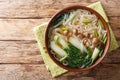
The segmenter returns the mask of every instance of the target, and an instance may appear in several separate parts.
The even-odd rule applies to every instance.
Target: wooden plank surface
[[[38,64],[33,64],[35,65],[31,64],[3,64],[5,65],[0,65],[0,76],[1,80],[119,80],[120,78],[119,76],[120,72],[120,68],[119,70],[120,64],[101,64],[96,67],[93,69],[88,71],[82,72],[70,72],[66,74],[65,74],[62,76],[56,78],[52,78],[50,72],[47,71],[45,67],[45,65],[41,64],[42,65]],[[109,71],[112,70],[114,71]]]
[[[43,63],[42,56],[41,58],[40,52],[38,48],[37,43],[36,41],[0,41],[0,63]]]
[[[36,26],[41,24],[42,23],[47,22],[51,19],[49,18],[43,18],[41,19],[0,19],[0,40],[36,40],[34,35],[33,32],[33,28]],[[115,36],[118,37],[116,38],[120,40],[120,35],[119,37],[120,29],[120,17],[109,17],[110,24],[112,28],[114,33],[115,33]]]
[[[120,48],[118,48],[118,49],[108,53],[101,63],[93,69],[90,70],[85,72],[70,72],[61,76],[53,79],[49,71],[47,71],[40,53],[35,37],[33,33],[33,27],[45,22],[49,21],[50,19],[56,12],[65,7],[78,4],[78,5],[82,5],[86,6],[92,3],[97,1],[101,1],[102,4],[105,10],[110,21],[110,24],[113,31],[117,40],[119,45],[120,45],[120,9],[120,0],[4,0],[0,0],[0,80],[120,80],[120,75],[119,77],[120,71],[120,57],[119,52],[120,54]]]
[[[36,41],[32,41],[28,40],[29,41],[0,41],[0,63],[13,63],[11,64],[18,63],[34,63],[32,64],[39,63],[43,63],[43,60],[40,54],[40,52],[38,48],[37,43]],[[120,57],[119,52],[120,54],[120,48],[118,48],[118,49],[108,53],[102,62],[103,63],[120,63]],[[120,41],[119,44],[120,46]]]
[[[76,4],[80,5],[84,5],[85,6],[97,1],[99,0],[83,0],[85,1],[79,0],[73,0],[75,1],[71,0],[24,0],[26,1],[22,0],[0,0],[0,17],[3,18],[39,18],[50,17],[54,14],[59,10],[65,7],[72,5],[76,5]],[[106,12],[107,12],[108,16],[119,16],[120,12],[120,10],[118,10],[120,7],[119,0],[101,0],[101,2],[102,2]]]
[[[43,18],[45,19],[0,19],[0,40],[36,40],[34,35],[33,32],[33,28],[36,26],[41,24],[42,23],[46,22],[51,18],[45,18],[47,19]]]

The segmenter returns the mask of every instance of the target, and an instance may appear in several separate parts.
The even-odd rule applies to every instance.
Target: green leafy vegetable
[[[92,23],[92,20],[85,20],[82,22],[85,26],[86,25],[90,23]]]
[[[69,66],[74,68],[75,67],[81,67],[81,68],[86,66],[90,66],[92,62],[91,56],[92,54],[92,50],[91,52],[90,48],[87,47],[86,50],[87,48],[87,54],[86,55],[82,54],[80,50],[71,44],[69,44],[69,48],[64,49],[68,55],[68,57],[66,58],[69,64]]]
[[[91,66],[92,64],[93,63],[91,58],[87,58],[89,59],[85,59],[84,66],[87,67]]]
[[[70,67],[79,67],[81,63],[81,61],[80,63],[81,59],[80,56],[81,58],[80,54],[81,54],[80,50],[71,44],[69,42],[69,48],[64,49],[68,55],[69,57],[67,59],[68,62]]]
[[[85,48],[87,49],[87,54],[86,58],[90,58],[92,54],[92,52],[90,48],[89,47]]]
[[[85,47],[78,39],[74,37],[70,37],[69,40],[70,43],[79,49],[82,53],[86,52],[86,48]]]
[[[85,64],[87,65],[84,66],[88,67],[91,66],[98,56],[100,51],[98,48],[95,48],[94,50],[91,58],[88,58],[88,60]]]
[[[64,19],[64,14],[61,15],[60,14],[57,18],[56,16],[56,19],[51,22],[51,27],[53,27],[58,24],[62,22]]]
[[[96,47],[92,53],[91,49],[88,47],[86,47],[84,45],[83,46],[82,46],[81,46],[81,42],[79,41],[77,41],[77,39],[73,37],[72,36],[71,40],[68,41],[70,42],[66,42],[61,36],[55,36],[55,40],[54,38],[55,41],[52,41],[50,47],[51,45],[51,49],[58,55],[61,56],[60,61],[61,62],[65,60],[68,61],[68,65],[73,68],[76,67],[81,67],[79,68],[87,67],[91,66],[93,63],[97,58],[99,55],[99,57],[102,56],[103,50],[104,49],[100,49]],[[58,44],[62,45],[60,46],[54,42],[60,43]],[[74,44],[78,44],[77,46]],[[84,50],[83,52],[80,50]],[[81,48],[83,49],[81,49],[79,48]],[[85,48],[85,50],[84,49]]]
[[[92,52],[90,48],[88,47],[86,47],[87,53],[87,54],[84,59],[83,63],[84,67],[87,67],[91,65],[92,61],[91,56],[92,56]]]

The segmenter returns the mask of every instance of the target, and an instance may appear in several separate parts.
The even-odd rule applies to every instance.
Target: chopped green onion
[[[55,36],[55,44],[58,44],[60,37],[59,36]]]
[[[87,67],[91,66],[93,62],[91,58],[89,58],[87,62],[85,64],[86,68]]]
[[[105,33],[102,38],[102,43],[103,41],[104,45],[107,39],[107,34]]]
[[[94,29],[94,34],[97,38],[99,36],[98,33],[97,29]]]
[[[66,27],[62,25],[61,27],[60,25],[60,29],[64,31],[65,30],[66,30],[70,29]]]
[[[103,30],[104,28],[104,26],[101,20],[98,20],[98,22],[102,28]]]
[[[105,33],[102,38],[102,40],[104,40],[107,34]]]
[[[92,20],[85,20],[82,22],[85,26],[86,25],[92,22]]]
[[[70,21],[71,21],[71,22],[75,19],[76,15],[73,15]]]
[[[86,47],[87,53],[86,59],[87,58],[91,57],[92,53],[91,49],[88,47]]]
[[[106,36],[103,42],[105,44],[107,40],[107,38]]]
[[[103,53],[104,50],[102,49],[99,53],[99,57],[101,57]]]
[[[59,60],[61,62],[65,60],[68,56],[69,55],[66,55]]]

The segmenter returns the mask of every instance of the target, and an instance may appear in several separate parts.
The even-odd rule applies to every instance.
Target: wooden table
[[[52,78],[50,72],[47,71],[42,58],[40,54],[38,46],[34,35],[32,30],[34,26],[36,26],[44,22],[47,22],[51,17],[53,15],[59,10],[67,6],[73,5],[77,4],[85,6],[97,1],[98,0],[0,0],[0,80],[120,80],[120,48],[111,52],[109,52],[102,62],[96,67],[95,68],[85,72],[70,72],[61,76],[56,78]],[[110,24],[117,40],[119,45],[120,45],[120,0],[101,0],[102,3],[110,21]]]

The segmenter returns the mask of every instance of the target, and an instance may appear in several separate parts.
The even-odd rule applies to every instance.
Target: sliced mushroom
[[[66,37],[69,32],[68,30],[67,30],[63,31],[63,33]]]
[[[86,45],[88,48],[90,45],[90,44],[87,40]]]
[[[87,39],[84,39],[83,42],[84,45],[86,45]]]
[[[86,43],[86,46],[90,47],[92,44],[90,40],[88,39]]]
[[[83,39],[84,37],[85,36],[81,33],[80,33],[76,36],[80,39]]]
[[[72,32],[69,32],[68,35],[71,36],[72,36]]]
[[[88,33],[84,33],[84,36],[87,38],[91,37],[90,36],[90,34]]]
[[[90,38],[94,38],[94,34],[91,33],[90,36]]]
[[[74,35],[75,33],[75,36],[78,32],[78,30],[77,29],[73,29],[72,31]]]
[[[96,45],[101,41],[97,38],[93,38],[92,43],[92,44]]]

